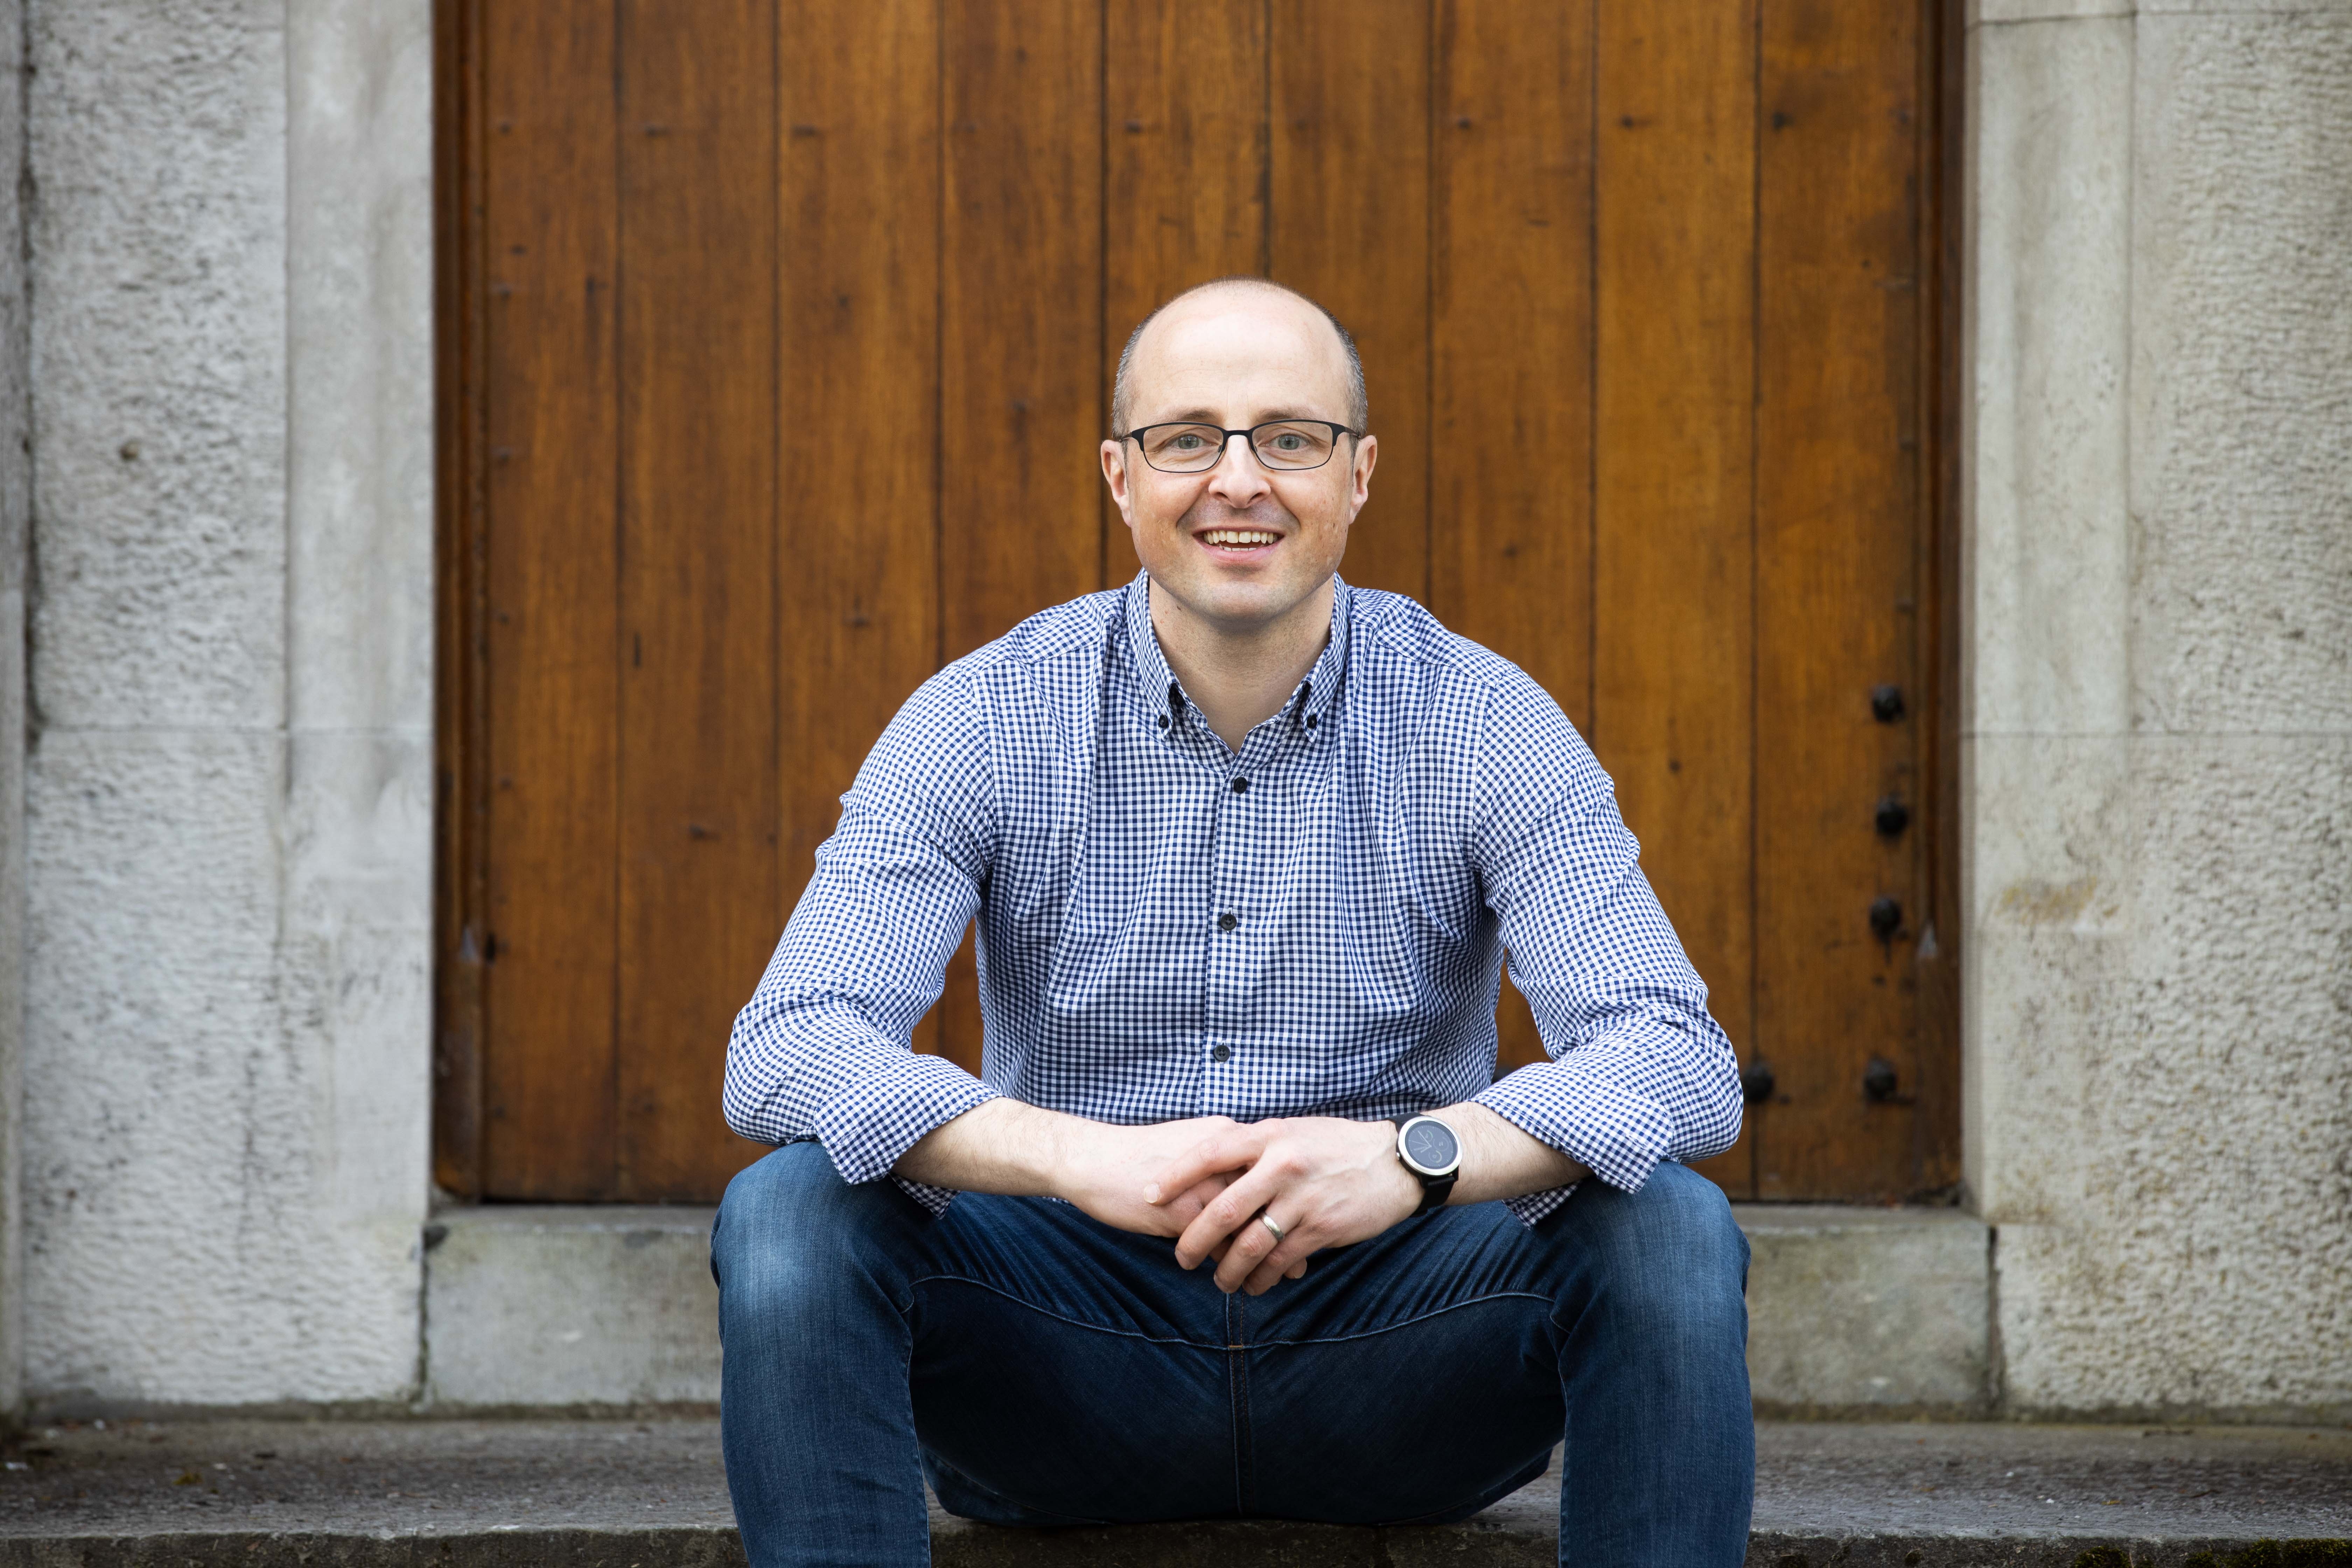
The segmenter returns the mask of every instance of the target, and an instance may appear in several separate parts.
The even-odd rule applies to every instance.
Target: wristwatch
[[[1422,1115],[1405,1120],[1399,1128],[1397,1145],[1399,1158],[1423,1186],[1423,1201],[1414,1215],[1424,1214],[1445,1204],[1458,1178],[1461,1147],[1457,1135],[1448,1124],[1431,1116]]]

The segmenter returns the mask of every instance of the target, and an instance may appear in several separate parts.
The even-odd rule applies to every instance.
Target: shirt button
[[[1231,782],[1231,790],[1236,794],[1245,794],[1249,787],[1248,780],[1244,777],[1236,776]]]
[[[1171,725],[1171,717],[1164,713],[1158,716],[1157,721],[1158,727],[1163,731],[1169,729]]]
[[[1223,1062],[1228,1059],[1232,1054],[1230,1046],[1221,1043],[1213,1047],[1210,1054],[1214,1061]]]
[[[1234,930],[1239,923],[1236,916],[1229,911],[1219,915],[1217,919],[1217,926],[1220,931],[1229,932]]]
[[[1307,728],[1312,730],[1318,727],[1318,716],[1311,713],[1306,716],[1305,722]]]

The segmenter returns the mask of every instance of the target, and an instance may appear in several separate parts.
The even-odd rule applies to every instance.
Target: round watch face
[[[1453,1171],[1458,1163],[1459,1144],[1456,1136],[1446,1124],[1432,1118],[1423,1117],[1408,1122],[1401,1135],[1401,1150],[1408,1164],[1425,1174],[1442,1175]]]

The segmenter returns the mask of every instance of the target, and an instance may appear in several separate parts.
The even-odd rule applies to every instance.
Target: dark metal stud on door
[[[1871,710],[1874,719],[1881,723],[1893,723],[1900,720],[1906,712],[1905,700],[1900,687],[1890,684],[1874,687],[1870,696]]]
[[[1890,795],[1882,799],[1874,809],[1874,826],[1878,834],[1890,839],[1899,837],[1906,828],[1911,818],[1907,805],[1897,797]]]
[[[1769,1065],[1760,1058],[1752,1060],[1742,1069],[1741,1078],[1744,1102],[1750,1105],[1764,1103],[1771,1100],[1777,1086],[1776,1078]]]
[[[1890,897],[1882,897],[1873,901],[1868,912],[1868,922],[1873,934],[1883,941],[1891,940],[1900,929],[1903,917],[1901,903]]]
[[[1865,1068],[1862,1082],[1866,1098],[1874,1103],[1883,1103],[1894,1100],[1899,1086],[1898,1074],[1894,1066],[1882,1057],[1873,1057]]]

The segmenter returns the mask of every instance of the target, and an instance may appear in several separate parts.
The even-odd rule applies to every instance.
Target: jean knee
[[[871,1255],[903,1221],[894,1207],[909,1204],[887,1181],[852,1185],[843,1180],[820,1144],[809,1142],[782,1146],[743,1170],[730,1181],[719,1206],[711,1240],[711,1270],[720,1290],[722,1323],[750,1312],[764,1317],[806,1310],[870,1274]]]
[[[1750,1247],[1726,1194],[1715,1183],[1678,1163],[1661,1163],[1644,1188],[1661,1219],[1696,1264],[1734,1282],[1744,1281]]]
[[[1654,1322],[1681,1322],[1695,1334],[1745,1328],[1744,1291],[1750,1247],[1725,1194],[1714,1183],[1679,1164],[1661,1163],[1638,1193],[1595,1192],[1578,1239],[1600,1278],[1596,1282],[1616,1303],[1631,1306]]]

